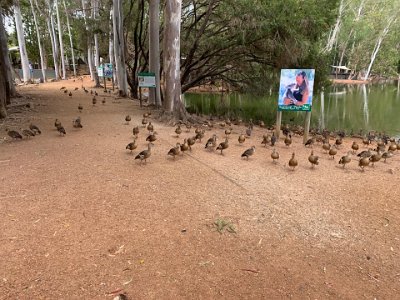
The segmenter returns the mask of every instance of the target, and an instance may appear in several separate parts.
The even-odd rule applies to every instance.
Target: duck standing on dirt
[[[354,155],[359,149],[359,144],[358,146],[357,142],[353,141],[353,143],[351,147],[353,151]]]
[[[289,164],[288,162],[290,169],[291,167],[293,171],[298,165],[298,162],[296,158],[295,159],[295,154],[293,151],[291,159],[289,160]]]
[[[130,115],[126,115],[125,119],[126,123],[126,125],[129,125],[129,123],[131,120],[131,119]]]
[[[34,124],[30,124],[29,129],[35,133],[36,134],[41,134],[41,130],[35,125]]]
[[[134,136],[137,136],[139,133],[139,126],[133,127],[133,130],[132,131]]]
[[[189,137],[187,140],[187,141],[189,148],[190,152],[192,150],[191,147],[192,146],[195,144],[197,137],[197,136],[193,137]]]
[[[247,161],[251,155],[252,156],[255,152],[255,148],[257,147],[253,146],[252,147],[248,149],[244,152],[243,153],[241,156],[242,158],[245,157],[247,158]]]
[[[35,133],[27,129],[23,129],[25,130],[22,130],[22,134],[28,138],[35,136]]]
[[[223,154],[223,150],[227,149],[229,147],[228,138],[226,138],[224,142],[221,142],[217,148],[216,149],[216,150],[220,150],[221,151],[221,155]]]
[[[329,154],[328,152],[329,156],[331,156],[333,160],[334,158],[337,153],[337,148],[335,147],[331,147],[329,150]]]
[[[169,155],[173,157],[175,159],[176,156],[180,154],[180,150],[181,146],[180,143],[177,143],[176,146],[170,149],[167,155]]]
[[[63,126],[60,124],[61,125],[57,127],[57,131],[61,134],[59,135],[62,136],[66,135],[66,132]]]
[[[189,146],[187,142],[187,139],[184,139],[184,141],[182,145],[179,147],[181,147],[181,151],[182,155],[185,151],[189,150]]]
[[[78,110],[80,114],[81,113],[83,109],[83,107],[80,103],[78,106]]]
[[[291,145],[292,141],[291,135],[289,133],[288,137],[287,135],[284,141],[285,145],[288,147]]]
[[[146,164],[148,158],[151,156],[151,149],[153,145],[154,144],[149,143],[148,145],[148,149],[146,150],[141,151],[135,158],[135,160],[138,159],[140,159],[140,164],[144,160]]]
[[[208,149],[213,149],[216,145],[216,143],[217,137],[215,133],[211,138],[210,137],[205,145],[205,148]]]
[[[95,96],[92,98],[92,105],[95,106],[97,102],[97,100]]]
[[[150,121],[148,125],[147,124],[147,129],[149,132],[150,133],[154,131],[154,127]]]
[[[73,120],[73,127],[76,128],[83,128],[82,124],[81,123],[81,118],[78,116],[77,118]]]
[[[363,172],[364,170],[364,168],[368,166],[370,162],[368,157],[362,157],[359,161],[359,162],[358,166],[360,167]]]
[[[275,137],[275,133],[273,133],[271,139],[271,146],[274,147],[277,140],[276,135]]]
[[[349,151],[347,155],[341,157],[340,161],[339,159],[339,164],[342,164],[344,169],[346,165],[347,164],[351,162],[351,152],[353,151]]]
[[[57,119],[56,118],[54,125],[57,129],[59,126],[61,126],[61,122]]]
[[[240,134],[238,138],[238,140],[239,144],[243,144],[245,142],[246,138],[244,134]]]
[[[305,147],[310,146],[310,147],[315,143],[315,139],[313,138],[311,138],[307,140],[305,144]]]
[[[379,149],[378,152],[372,155],[371,156],[369,159],[371,163],[372,161],[372,165],[374,168],[374,163],[380,161],[381,157],[382,159],[382,154],[381,156]]]
[[[280,157],[278,152],[277,152],[275,148],[274,147],[272,154],[271,152],[271,157],[274,163],[276,163],[279,158]]]
[[[148,123],[148,121],[146,117],[145,116],[142,120],[142,123],[143,127],[147,127],[146,126]]]
[[[176,132],[178,139],[179,137],[182,132],[182,130],[179,124],[175,130],[175,134]]]
[[[312,166],[313,169],[314,167],[314,166],[319,164],[319,160],[318,162],[319,157],[314,155],[313,151],[311,151],[311,153],[309,157],[308,158],[308,159]]]
[[[7,128],[6,130],[8,135],[13,139],[18,140],[16,139],[21,139],[23,138],[21,134],[18,132],[14,130],[10,130]]]
[[[134,139],[134,141],[130,143],[126,146],[126,149],[130,150],[130,153],[137,148],[136,139]]]
[[[156,132],[152,132],[146,139],[146,141],[151,142],[149,143],[154,143],[152,142],[156,141],[157,137],[156,139]]]
[[[271,141],[271,136],[269,135],[263,135],[263,139],[261,143],[263,145],[266,147],[268,143],[269,144]]]

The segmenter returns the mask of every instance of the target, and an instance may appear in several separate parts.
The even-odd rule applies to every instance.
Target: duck
[[[386,151],[388,152],[384,152],[382,155],[382,159],[384,159],[385,164],[387,159],[392,157],[393,156],[393,152],[391,151]]]
[[[150,133],[154,131],[154,127],[151,122],[151,120],[147,126],[147,129],[149,132]]]
[[[74,90],[76,91],[80,88],[77,87],[76,86]]]
[[[143,118],[148,118],[151,114],[151,112],[147,112],[143,113]]]
[[[14,130],[9,130],[7,127],[6,131],[9,136],[13,139],[18,140],[16,139],[21,139],[23,138],[21,134],[18,132]]]
[[[151,142],[149,143],[154,143],[152,142],[156,141],[157,137],[156,139],[156,132],[152,132],[146,139],[146,141]]]
[[[66,90],[65,88],[64,93],[67,94],[68,92],[67,88]]]
[[[342,145],[343,141],[341,137],[340,137],[336,139],[335,144],[338,148],[339,147]]]
[[[227,137],[231,134],[232,130],[232,128],[229,128],[225,130],[225,136]]]
[[[95,96],[98,96],[98,94],[96,90],[94,93]]]
[[[315,138],[311,138],[307,140],[305,144],[306,147],[309,146],[311,147],[315,142]]]
[[[271,137],[268,133],[268,135],[263,135],[263,139],[261,143],[263,145],[266,147],[268,143],[269,144],[271,141]]]
[[[130,115],[126,115],[125,120],[127,125],[129,125],[129,123],[131,120],[131,116]]]
[[[284,141],[285,144],[288,148],[290,146],[292,142],[291,136],[289,133],[288,137],[287,135]]]
[[[181,149],[181,151],[182,155],[185,151],[189,150],[189,146],[187,142],[187,139],[184,139],[183,145],[182,143],[180,147]]]
[[[177,143],[176,146],[170,149],[167,155],[169,155],[173,156],[174,160],[176,156],[180,154],[180,152],[181,144],[179,143]]]
[[[130,143],[126,146],[126,149],[130,150],[130,153],[137,148],[136,139],[132,142]]]
[[[72,92],[70,91],[68,95],[70,96],[68,97],[72,97]]]
[[[309,157],[308,158],[308,159],[311,164],[313,168],[314,166],[319,164],[319,160],[318,162],[319,157],[314,155],[313,151],[311,151],[311,153]]]
[[[80,103],[78,106],[78,111],[81,113],[83,109],[83,107]]]
[[[275,144],[277,140],[277,139],[274,132],[273,133],[271,139],[271,145],[272,147],[276,145]]]
[[[357,155],[358,157],[363,158],[369,158],[372,154],[370,149],[366,150],[365,150],[361,152],[358,154]]]
[[[97,100],[95,96],[92,98],[92,105],[95,106],[97,102]]]
[[[331,148],[331,145],[328,143],[324,142],[322,146],[322,149],[326,151],[327,154]]]
[[[66,135],[66,132],[63,126],[60,124],[61,125],[57,127],[57,131],[61,134],[59,135],[62,136]]]
[[[83,128],[82,124],[81,123],[81,118],[78,116],[77,118],[73,120],[73,127],[76,128]]]
[[[243,144],[245,142],[246,138],[244,134],[240,134],[238,138],[238,140],[239,144]]]
[[[253,146],[252,147],[243,152],[241,156],[242,158],[245,157],[247,158],[247,161],[251,155],[252,156],[255,152],[255,148],[257,147]]]
[[[228,138],[226,138],[225,141],[220,143],[216,149],[216,150],[220,150],[221,151],[221,155],[223,154],[223,150],[227,149],[229,147]]]
[[[178,139],[179,137],[182,132],[182,130],[179,124],[175,130],[175,134],[176,132]]]
[[[62,90],[67,89],[65,88],[67,87],[63,86],[59,89]]]
[[[148,120],[145,116],[142,120],[142,123],[143,127],[146,127],[147,123],[148,125]]]
[[[36,134],[41,134],[41,130],[35,125],[34,124],[30,124],[29,129]]]
[[[217,137],[215,133],[211,138],[210,137],[205,145],[206,150],[207,148],[212,149],[216,146],[216,143]]]
[[[347,155],[341,157],[340,161],[339,159],[339,164],[342,164],[344,169],[346,165],[347,164],[351,162],[351,151],[349,151]]]
[[[372,154],[369,158],[370,162],[372,162],[372,166],[374,167],[374,163],[378,162],[382,158],[382,154],[381,156],[379,149],[378,152],[374,154]]]
[[[334,158],[337,153],[337,148],[335,147],[331,147],[328,153],[330,157],[331,156],[333,160]]]
[[[28,138],[35,136],[35,133],[30,130],[26,129],[23,129],[22,132],[22,134]]]
[[[139,126],[133,127],[133,130],[132,131],[134,136],[137,136],[139,133]]]
[[[197,139],[197,136],[193,136],[195,137],[189,137],[187,140],[187,141],[189,148],[190,152],[192,150],[191,147],[192,146],[194,145]]]
[[[369,166],[369,164],[370,162],[368,157],[361,157],[359,161],[358,166],[362,169],[360,170],[364,171],[364,168],[368,166]]]
[[[200,132],[196,134],[195,138],[197,139],[195,140],[199,140],[200,143],[201,141],[204,136],[205,133],[202,129]]]
[[[249,126],[246,130],[246,133],[247,137],[250,137],[252,133],[252,127]]]
[[[106,99],[104,97],[102,100],[102,104],[105,105],[106,101]]]
[[[149,143],[148,145],[148,149],[142,151],[135,157],[135,161],[136,159],[140,159],[140,163],[142,163],[144,159],[145,164],[147,161],[147,160],[151,155],[151,149],[153,145],[154,144]]]
[[[388,152],[389,151],[393,152],[397,150],[398,146],[397,144],[392,142],[389,146],[388,148]]]
[[[60,127],[61,126],[61,122],[57,119],[56,118],[54,125],[56,128]]]
[[[359,150],[359,146],[354,140],[353,143],[351,147],[353,151],[354,154]]]
[[[186,132],[190,132],[192,127],[192,125],[188,123],[186,125],[185,123],[186,131]]]
[[[280,157],[278,152],[277,152],[275,148],[274,147],[272,154],[271,152],[271,157],[274,163],[276,163],[279,158]]]
[[[296,158],[295,159],[295,154],[293,151],[291,159],[289,161],[289,167],[292,168],[293,171],[298,165],[298,162]]]
[[[265,128],[265,124],[264,121],[260,120],[259,123],[260,128]]]

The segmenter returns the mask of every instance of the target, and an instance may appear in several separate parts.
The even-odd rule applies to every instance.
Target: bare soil
[[[302,146],[302,137],[295,137],[292,146],[286,147],[281,139],[276,147],[281,157],[277,164],[271,163],[271,147],[261,147],[261,137],[268,131],[258,127],[242,146],[237,143],[238,134],[246,128],[234,125],[229,147],[223,155],[203,148],[206,139],[216,132],[221,142],[224,138],[224,129],[217,128],[207,132],[204,141],[193,146],[193,151],[176,158],[167,157],[168,150],[179,141],[195,134],[184,131],[178,139],[173,128],[150,118],[159,135],[147,164],[140,165],[133,157],[147,146],[145,129],[141,128],[137,148],[132,154],[124,148],[132,139],[132,127],[141,124],[142,114],[148,109],[141,109],[136,101],[117,98],[98,89],[98,104],[92,107],[92,96],[82,92],[80,80],[20,87],[18,91],[34,104],[34,108],[15,111],[1,124],[0,133],[0,299],[111,299],[120,292],[133,299],[397,299],[400,292],[400,154],[396,153],[387,163],[380,162],[361,173],[355,159],[343,170],[337,160],[350,149],[351,139],[346,140],[335,160],[328,158],[319,145],[314,145],[314,153],[320,157],[320,164],[312,169],[307,159],[311,150]],[[10,141],[5,131],[6,126],[13,129],[27,128],[31,121],[42,129],[42,135],[20,141]],[[248,161],[240,158],[241,153],[252,145],[256,145],[256,152]],[[55,129],[53,121],[59,118],[68,133],[62,138]],[[293,151],[300,164],[294,172],[286,165]],[[81,115],[83,129],[72,128],[72,119]],[[60,91],[61,84],[73,92],[72,98]],[[125,125],[125,114],[133,116],[130,125]],[[80,102],[84,108],[80,115],[77,108]],[[83,84],[88,87],[92,84],[85,78]],[[102,105],[103,94],[107,104]]]

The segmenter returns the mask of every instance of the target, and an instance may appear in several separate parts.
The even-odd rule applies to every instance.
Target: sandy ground
[[[242,147],[237,142],[237,136],[245,127],[234,126],[230,146],[223,155],[205,150],[204,143],[194,145],[192,152],[174,160],[166,154],[173,144],[195,134],[184,132],[178,140],[172,128],[151,119],[159,136],[147,165],[140,165],[133,155],[146,148],[146,131],[142,128],[138,140],[139,146],[132,155],[124,148],[132,139],[132,126],[140,124],[143,111],[135,101],[107,96],[105,105],[91,106],[91,96],[79,89],[70,97],[59,90],[62,84],[69,89],[81,86],[81,82],[68,81],[21,87],[20,93],[33,99],[34,109],[11,114],[10,118],[1,122],[0,137],[6,137],[5,126],[15,129],[26,128],[31,121],[42,129],[42,135],[16,142],[3,139],[0,145],[0,299],[112,299],[117,293],[124,293],[132,299],[396,299],[400,292],[400,152],[386,163],[381,162],[363,172],[358,169],[357,162],[353,161],[343,170],[338,164],[339,156],[334,160],[328,158],[319,145],[314,145],[314,153],[320,156],[320,164],[312,170],[307,160],[310,150],[301,145],[302,137],[296,137],[288,149],[281,140],[276,148],[282,157],[276,165],[270,159],[271,148],[261,147],[261,136],[268,130],[258,128]],[[78,102],[83,105],[82,130],[72,129],[72,119],[78,115]],[[219,234],[214,223],[217,219],[233,225],[235,233],[224,230]],[[240,158],[240,154],[251,145],[257,146],[255,155],[247,161]],[[60,137],[54,127],[54,119],[60,119],[67,131],[66,137]],[[294,150],[300,166],[291,172],[286,165]],[[216,132],[220,142],[223,138],[222,128],[206,132],[206,139]],[[339,154],[347,153],[352,141],[347,139]],[[132,117],[131,125],[125,125],[124,117],[129,113]],[[100,101],[105,94],[99,89]]]

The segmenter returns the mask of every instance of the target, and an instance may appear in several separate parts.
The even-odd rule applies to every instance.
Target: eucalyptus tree
[[[56,12],[57,21],[58,31],[59,42],[60,48],[60,54],[62,73],[62,79],[66,79],[66,73],[65,58],[64,51],[63,34],[60,17],[59,10],[58,0],[54,0],[54,4]]]
[[[44,57],[44,53],[42,44],[41,40],[41,36],[39,28],[36,14],[35,9],[33,2],[33,0],[29,0],[31,9],[36,31],[38,45],[40,57],[41,64],[42,76],[44,83],[46,80],[46,66]]]
[[[127,86],[127,77],[125,61],[125,41],[123,23],[124,18],[123,15],[123,0],[113,0],[113,30],[114,44],[114,48],[116,67],[116,74],[118,79],[118,83],[120,96],[126,97],[128,93]]]
[[[71,32],[71,27],[69,19],[69,15],[65,1],[66,0],[63,0],[63,4],[66,16],[67,25],[69,38],[70,40],[71,60],[72,58],[73,72],[75,77],[77,74],[76,70],[75,55],[74,51],[73,38]]]
[[[4,79],[6,83],[6,104],[9,104],[10,97],[16,96],[16,91],[14,83],[13,85],[12,68],[8,53],[8,47],[6,31],[3,22],[3,15],[4,13],[2,8],[0,8],[0,46],[2,50],[3,55],[0,55],[0,59],[3,59],[4,68],[4,72],[1,72],[5,79]]]

